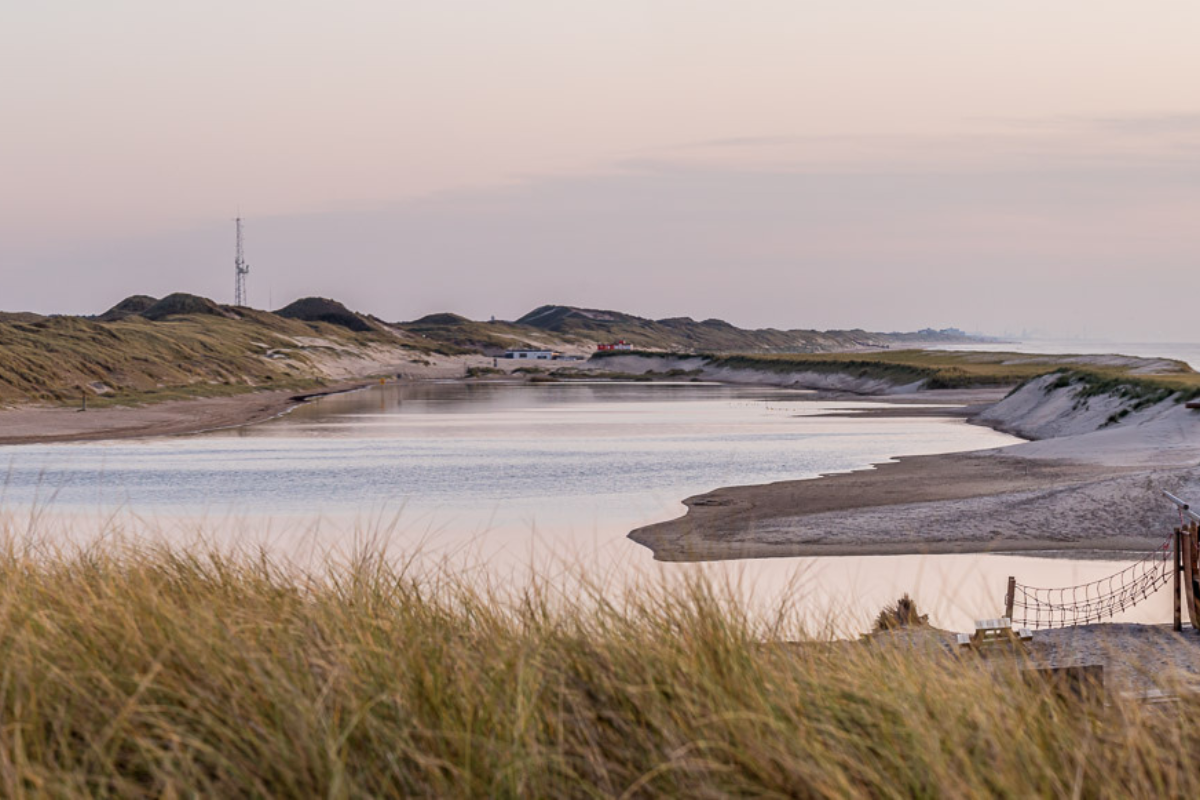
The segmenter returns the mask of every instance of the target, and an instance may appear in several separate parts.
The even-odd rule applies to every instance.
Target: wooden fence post
[[[1173,564],[1174,577],[1173,582],[1174,595],[1173,614],[1173,630],[1177,632],[1182,631],[1182,574],[1183,568],[1182,564],[1181,547],[1183,539],[1181,528],[1176,528],[1174,533]]]
[[[1197,527],[1194,522],[1188,524],[1183,528],[1181,546],[1183,565],[1183,577],[1185,602],[1188,620],[1194,629],[1200,630],[1200,609],[1197,604],[1195,581],[1198,566],[1194,558],[1194,545],[1197,535]]]
[[[1005,599],[1005,616],[1012,622],[1015,600],[1015,576],[1008,576],[1007,589]]]

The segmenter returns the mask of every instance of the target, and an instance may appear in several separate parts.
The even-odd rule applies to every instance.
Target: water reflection
[[[18,513],[37,504],[54,514],[88,516],[129,509],[174,542],[202,530],[216,542],[257,544],[292,558],[347,551],[368,532],[386,539],[395,554],[419,552],[432,563],[444,558],[459,559],[516,585],[531,574],[565,574],[582,567],[614,595],[641,580],[677,579],[699,573],[736,583],[754,607],[768,614],[784,593],[808,610],[813,625],[836,617],[846,633],[861,625],[883,605],[907,591],[942,626],[965,629],[975,616],[994,616],[1009,573],[1031,584],[1064,585],[1114,572],[1113,563],[979,555],[754,560],[706,565],[662,564],[624,537],[628,529],[681,514],[681,499],[719,486],[790,479],[861,468],[896,455],[978,449],[1011,443],[1013,438],[954,419],[861,419],[819,416],[827,412],[876,406],[869,402],[824,402],[795,391],[705,384],[580,383],[534,384],[495,382],[391,385],[319,400],[273,422],[232,431],[168,439],[5,448],[9,472],[3,502]],[[1144,606],[1129,618],[1169,620],[1154,606]],[[73,531],[97,530],[95,524],[74,524]]]

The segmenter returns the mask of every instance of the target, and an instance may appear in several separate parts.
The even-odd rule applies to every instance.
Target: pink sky
[[[997,332],[1027,328],[1141,339],[1198,338],[1170,301],[1199,291],[1197,221],[1200,217],[1199,4],[1090,2],[975,4],[952,0],[777,2],[508,0],[314,3],[277,0],[191,4],[61,1],[0,9],[0,265],[2,309],[96,313],[127,294],[193,291],[227,302],[232,291],[232,215],[246,216],[252,305],[278,306],[302,294],[324,294],[392,320],[443,310],[512,318],[545,301],[612,307],[652,316],[719,316],[744,325],[894,329],[948,324]]]

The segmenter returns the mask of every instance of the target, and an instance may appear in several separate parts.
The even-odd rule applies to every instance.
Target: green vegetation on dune
[[[317,339],[335,344],[387,343],[390,338],[383,334],[358,334],[350,343],[347,332],[334,326],[288,320],[268,313],[247,310],[236,319],[220,315],[173,316],[156,321],[133,315],[107,324],[74,317],[54,317],[31,323],[0,324],[0,402],[77,402],[85,392],[94,406],[181,397],[222,395],[261,388],[303,388],[321,384],[324,375],[315,367],[314,356],[321,348],[318,343],[300,344],[302,340]]]
[[[1021,662],[959,657],[933,638],[893,632],[859,643],[805,643],[785,607],[772,627],[755,626],[721,588],[699,579],[680,586],[634,589],[617,604],[596,586],[566,593],[544,582],[508,603],[446,571],[421,579],[368,554],[310,576],[286,570],[261,556],[96,546],[75,554],[26,555],[11,542],[0,558],[0,715],[0,780],[5,796],[99,797],[232,796],[295,797],[678,797],[1187,796],[1200,791],[1195,695],[1185,694],[1165,712],[1113,692],[1104,704],[1062,695],[1020,673]],[[1180,687],[1160,671],[1155,679],[1168,692]]]
[[[435,351],[448,355],[475,353],[499,355],[508,349],[536,346],[556,348],[581,343],[577,338],[548,336],[541,331],[505,322],[476,322],[451,314],[434,314],[413,322],[397,324],[397,328],[426,340]]]
[[[1058,371],[1058,377],[1045,387],[1047,392],[1074,386],[1076,405],[1086,404],[1091,397],[1110,396],[1123,400],[1122,406],[1107,418],[1105,425],[1116,424],[1132,413],[1171,399],[1180,404],[1200,397],[1200,374],[1190,371],[1180,373],[1145,376],[1135,376],[1107,371],[1096,371],[1064,368]]]
[[[134,315],[141,315],[156,305],[160,300],[149,295],[133,295],[126,298],[95,318],[97,321],[104,322],[116,321]]]
[[[290,370],[277,368],[264,357],[269,350],[292,344],[268,331],[257,329],[247,338],[243,326],[231,320],[211,318],[200,321],[182,318],[172,322],[153,322],[135,316],[115,323],[98,323],[76,318],[57,317],[36,323],[0,326],[0,399],[11,401],[26,399],[59,401],[77,400],[83,391],[101,402],[104,394],[120,395],[199,383],[213,385],[260,385],[284,378]]]
[[[734,353],[741,352],[819,353],[850,350],[865,347],[883,347],[893,343],[920,341],[967,341],[971,338],[960,333],[928,330],[916,333],[872,333],[860,329],[823,331],[810,330],[742,329],[720,319],[697,321],[687,316],[655,320],[615,311],[548,305],[538,308],[517,320],[515,324],[524,328],[533,328],[595,342],[604,342],[622,339],[641,349],[686,352]]]
[[[365,332],[380,329],[379,325],[365,316],[349,310],[340,302],[326,298],[309,297],[300,299],[275,312],[280,317],[311,322],[320,322],[342,327],[355,332]]]
[[[919,350],[889,351],[871,353],[816,354],[809,356],[771,355],[754,356],[734,355],[713,356],[714,363],[741,368],[796,372],[836,372],[902,384],[923,381],[926,389],[948,389],[1010,385],[1058,370],[1062,364],[1054,362],[1057,357],[1034,356],[1012,353],[987,353]]]
[[[712,357],[712,365],[740,369],[794,373],[803,372],[844,374],[852,377],[886,381],[899,386],[922,381],[925,388],[956,388],[1002,382],[998,376],[990,373],[969,374],[954,364],[924,364],[918,359],[882,358],[855,356],[833,357],[825,356],[720,355]]]
[[[1007,352],[968,352],[913,349],[870,352],[813,354],[707,354],[698,356],[709,366],[783,373],[809,372],[846,375],[903,385],[920,381],[924,389],[952,389],[1018,385],[1046,374],[1063,373],[1061,381],[1078,383],[1092,394],[1134,393],[1139,397],[1166,392],[1161,399],[1180,391],[1180,397],[1191,397],[1191,391],[1200,390],[1200,375],[1183,362],[1169,359],[1129,359],[1127,364],[1102,366],[1104,357],[1065,355],[1038,355]],[[607,360],[631,355],[660,360],[680,359],[680,354],[635,351],[631,352],[601,352],[592,356],[592,361],[601,365]],[[1154,372],[1145,371],[1152,362],[1162,367]]]
[[[186,293],[173,293],[157,301],[138,313],[141,317],[154,321],[185,315],[197,316],[208,315],[236,320],[238,315],[230,309],[224,308],[210,299]],[[129,301],[135,298],[130,298],[120,304],[128,307]]]
[[[410,323],[388,324],[327,298],[303,298],[275,312],[225,306],[195,295],[175,293],[161,299],[135,294],[94,318],[0,314],[0,404],[31,402],[77,403],[83,394],[95,405],[234,393],[268,387],[301,389],[321,384],[331,374],[324,366],[372,352],[391,351],[396,363],[424,363],[413,355],[501,355],[505,349],[531,347],[588,353],[598,343],[622,339],[649,349],[634,352],[650,358],[679,358],[693,353],[713,366],[781,373],[814,372],[878,380],[897,385],[917,383],[928,389],[1012,385],[1060,369],[1072,369],[1093,393],[1117,381],[1142,398],[1168,391],[1187,397],[1200,386],[1200,378],[1183,363],[1155,359],[1156,371],[1148,375],[1147,360],[1115,358],[1109,366],[1099,357],[888,349],[888,344],[916,338],[965,339],[958,331],[923,331],[912,334],[877,334],[864,331],[744,330],[720,320],[697,321],[684,317],[650,320],[623,313],[544,305],[515,322],[476,322],[452,313],[432,314]],[[594,366],[605,359],[630,354],[627,350],[594,353]],[[555,377],[571,377],[579,367],[565,367]],[[670,377],[681,377],[680,371],[658,370]]]
[[[1059,376],[1048,388],[1061,388],[1074,385],[1079,389],[1078,397],[1082,399],[1102,395],[1112,395],[1134,401],[1138,408],[1149,406],[1175,395],[1181,400],[1190,400],[1200,395],[1200,374],[1188,369],[1184,371],[1146,375],[1131,374],[1127,371],[1110,369],[1078,368],[1063,368],[1058,370]]]

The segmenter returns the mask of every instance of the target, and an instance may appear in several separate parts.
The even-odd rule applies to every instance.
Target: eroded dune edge
[[[1143,550],[1159,541],[1170,526],[1174,509],[1162,501],[1161,490],[1200,498],[1200,412],[1188,409],[1177,394],[1152,402],[1114,387],[1110,393],[1053,373],[1029,381],[1008,396],[972,412],[972,420],[1031,440],[1009,447],[965,453],[903,458],[860,472],[757,486],[728,487],[686,499],[687,513],[681,518],[636,529],[629,537],[652,549],[658,560],[689,561],[786,556],[990,552]]]

